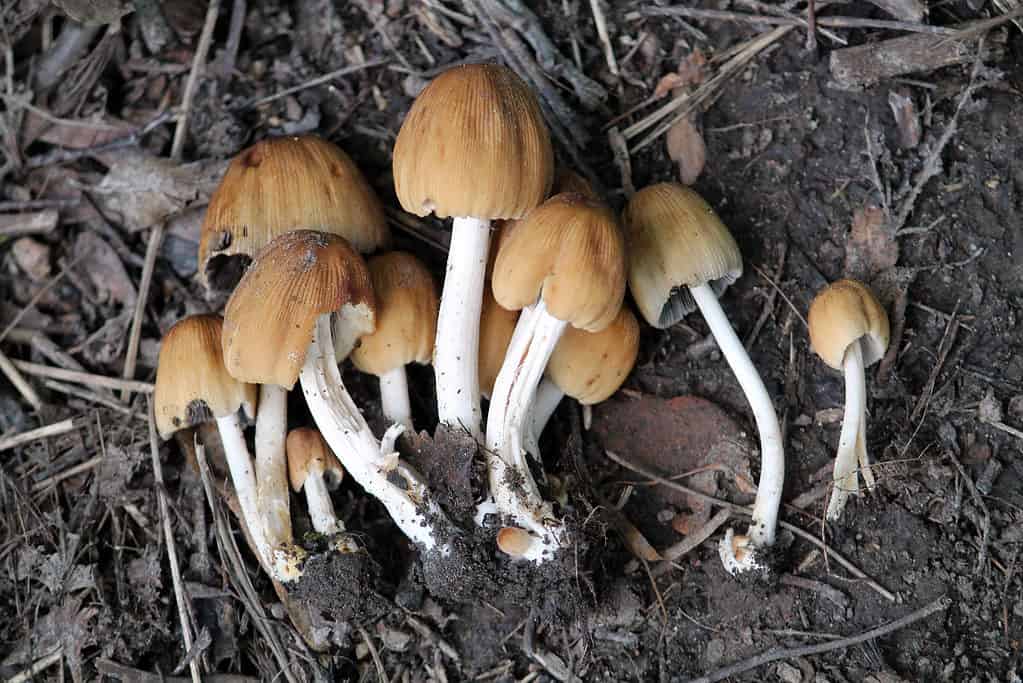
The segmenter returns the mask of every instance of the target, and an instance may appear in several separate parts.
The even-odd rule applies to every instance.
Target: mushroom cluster
[[[294,531],[292,494],[303,493],[310,526],[341,553],[359,547],[335,511],[332,495],[345,479],[376,499],[419,552],[447,558],[475,534],[508,559],[547,563],[576,543],[569,513],[548,500],[534,473],[542,470],[539,437],[565,395],[588,407],[617,392],[637,361],[641,325],[625,300],[627,288],[643,318],[655,328],[668,328],[698,309],[748,400],[760,438],[761,469],[751,522],[744,534],[728,529],[719,546],[723,566],[732,574],[767,569],[766,553],[775,540],[785,468],[781,430],[771,397],[717,298],[743,273],[738,244],[710,206],[691,189],[674,183],[654,184],[633,195],[620,219],[587,181],[565,168],[556,174],[550,137],[534,93],[505,66],[478,64],[455,67],[435,78],[414,102],[396,139],[392,171],[397,199],[407,212],[454,219],[441,293],[428,266],[412,252],[387,250],[391,239],[380,202],[354,162],[338,147],[314,136],[273,138],[257,143],[234,158],[207,209],[199,249],[200,279],[213,293],[230,294],[222,315],[195,315],[180,321],[166,334],[160,353],[155,402],[160,435],[216,420],[242,517],[261,566],[281,583],[300,579],[307,553]],[[873,483],[865,448],[864,367],[884,353],[889,332],[883,310],[864,286],[844,280],[821,293],[810,312],[812,346],[828,364],[846,372],[847,404],[828,518],[837,518],[849,493],[857,489],[857,464],[869,487]],[[434,365],[438,428],[458,434],[481,453],[487,472],[468,519],[455,518],[401,451],[401,435],[427,425],[414,400],[430,392],[409,364]],[[346,387],[340,366],[349,358],[355,369],[378,378],[382,426],[376,431]],[[289,403],[297,383],[306,407],[289,415]],[[254,419],[254,459],[243,430]]]

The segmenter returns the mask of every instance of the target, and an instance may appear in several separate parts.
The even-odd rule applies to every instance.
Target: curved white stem
[[[444,513],[436,506],[420,476],[399,460],[397,453],[384,451],[343,384],[335,359],[331,336],[330,315],[323,315],[318,318],[300,376],[303,392],[312,415],[322,435],[350,475],[370,494],[382,502],[397,525],[413,542],[428,550],[439,546],[435,525]],[[445,544],[437,549],[446,554],[449,550]]]
[[[876,480],[870,462],[866,447],[867,418],[866,407],[866,388],[864,382],[864,389],[861,393],[860,412],[860,427],[858,430],[856,448],[860,471],[867,489],[872,492],[876,486]],[[858,345],[863,342],[857,342]]]
[[[746,534],[753,549],[767,547],[774,543],[784,480],[784,452],[779,423],[772,401],[760,376],[720,305],[717,296],[708,284],[689,288],[692,295],[714,337],[717,344],[736,377],[751,407],[760,437],[761,455],[761,472],[750,526]],[[756,564],[755,551],[746,553],[747,561],[739,564],[752,567]]]
[[[413,428],[406,370],[403,365],[384,374],[379,377],[381,401],[384,415],[391,423],[404,425],[409,431]]]
[[[433,364],[435,369],[439,420],[450,427],[467,429],[477,440],[481,440],[481,415],[478,370],[479,340],[479,325],[483,291],[490,238],[490,221],[469,217],[455,217],[453,223],[445,277],[439,310]]]
[[[845,381],[845,404],[843,420],[835,462],[832,491],[826,513],[826,520],[833,521],[839,519],[846,505],[849,495],[859,492],[857,443],[863,428],[865,401],[865,372],[860,342],[856,340],[847,348],[843,358],[843,369]]]
[[[279,385],[261,385],[255,433],[256,479],[257,499],[266,534],[267,543],[273,548],[290,543],[293,537],[291,519],[285,441],[287,422],[287,391]]]
[[[525,444],[527,452],[539,460],[539,448],[538,441],[545,427],[563,398],[565,394],[549,378],[544,377],[537,388],[531,411],[531,418],[526,425]]]
[[[314,473],[307,476],[303,485],[311,521],[315,532],[327,535],[333,535],[344,531],[345,527],[337,518],[330,495],[321,473]]]
[[[529,427],[531,401],[551,355],[567,324],[548,314],[542,300],[525,309],[520,317],[495,384],[488,415],[486,440],[490,490],[498,512],[511,518],[512,522],[537,537],[537,543],[524,557],[538,563],[545,559],[545,551],[559,548],[564,540],[564,526],[553,519],[550,505],[541,496],[525,459],[524,430]]]

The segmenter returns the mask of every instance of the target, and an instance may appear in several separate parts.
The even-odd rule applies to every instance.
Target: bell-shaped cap
[[[600,331],[593,333],[569,327],[565,330],[550,359],[546,371],[548,377],[561,391],[585,405],[591,405],[604,401],[618,390],[634,366],[638,353],[640,333],[638,320],[627,306],[623,306],[612,324]]]
[[[226,306],[222,341],[225,365],[233,377],[256,384],[277,384],[290,390],[294,385],[304,364],[317,316],[335,313],[346,329],[339,330],[335,323],[335,335],[366,334],[374,329],[375,300],[369,272],[363,259],[344,239],[336,235],[306,230],[298,230],[278,236],[259,252],[234,291]]]
[[[742,274],[742,259],[737,243],[710,205],[691,189],[676,183],[661,183],[642,189],[631,198],[623,215],[629,248],[629,285],[640,312],[650,325],[659,328],[668,328],[696,308],[688,289],[693,286],[710,285],[718,295]]]
[[[331,488],[335,488],[343,478],[344,469],[323,438],[318,430],[307,427],[292,429],[287,435],[286,444],[289,478],[292,488],[296,493],[301,490],[310,475],[323,477]]]
[[[405,210],[420,216],[434,213],[439,217],[473,217],[481,219],[518,218],[543,201],[551,187],[554,165],[550,136],[534,93],[515,73],[503,66],[491,64],[473,64],[453,67],[439,75],[417,97],[403,123],[394,146],[393,172],[398,199]]]
[[[621,309],[625,288],[625,247],[622,233],[614,213],[601,202],[577,193],[563,193],[553,197],[529,213],[524,219],[506,226],[494,267],[492,284],[494,297],[502,307],[512,310],[520,310],[542,298],[549,314],[580,329],[597,332],[611,323]]]
[[[857,340],[862,340],[861,347],[865,366],[869,366],[882,358],[887,350],[890,337],[890,326],[887,314],[871,290],[858,280],[844,279],[833,283],[819,292],[811,303],[808,315],[808,321],[811,345],[816,354],[829,366],[836,369],[842,369],[844,355],[848,347]]]
[[[257,398],[257,386],[240,382],[230,375],[224,365],[221,348],[222,320],[219,315],[193,315],[176,323],[165,335],[160,348],[154,396],[154,407],[157,430],[162,438],[167,438],[176,431],[233,414],[242,409],[249,418],[254,417]]]
[[[377,255],[369,260],[368,264],[376,300],[376,327],[373,333],[363,336],[349,356],[360,371],[379,376],[413,362],[427,364],[431,363],[436,332],[439,301],[436,285],[432,275],[423,263],[410,253],[394,251]]]
[[[335,145],[313,135],[266,138],[243,151],[233,160],[209,203],[201,230],[199,252],[199,274],[208,288],[220,291],[231,290],[250,259],[277,235],[296,229],[308,229],[340,235],[363,254],[388,245],[390,237],[382,205],[364,176],[347,154]]]

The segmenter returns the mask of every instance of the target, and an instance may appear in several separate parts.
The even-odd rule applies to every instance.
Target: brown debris
[[[900,88],[889,92],[888,101],[897,125],[899,146],[904,149],[913,149],[920,143],[922,132],[920,120],[916,107],[907,88]]]
[[[879,207],[870,206],[855,210],[852,226],[845,250],[845,275],[851,278],[868,281],[879,273],[895,266],[899,257],[899,246],[883,210]]]

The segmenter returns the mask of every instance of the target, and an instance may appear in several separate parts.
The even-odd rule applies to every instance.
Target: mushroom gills
[[[683,319],[691,313],[697,310],[697,306],[689,287],[684,285],[673,287],[662,308],[658,318],[658,328],[665,329],[672,326]],[[707,284],[714,293],[715,297],[720,297],[728,287],[737,280],[737,276],[728,276],[713,280]]]

